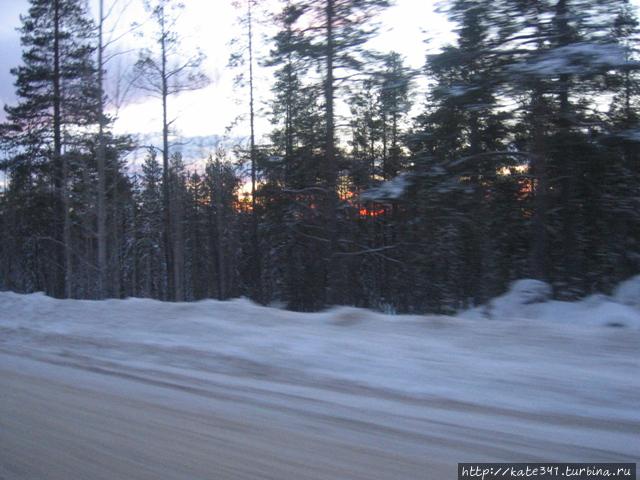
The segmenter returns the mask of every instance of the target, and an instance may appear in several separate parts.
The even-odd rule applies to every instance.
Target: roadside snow
[[[614,300],[620,303],[634,308],[640,311],[640,275],[637,275],[623,282],[614,290],[613,295]]]
[[[105,362],[122,366],[145,366],[158,371],[180,369],[194,376],[218,374],[290,385],[317,385],[338,390],[376,391],[380,394],[463,403],[467,405],[500,407],[522,412],[567,415],[638,422],[638,392],[640,388],[640,330],[636,328],[612,328],[605,325],[639,325],[640,311],[599,296],[575,303],[544,301],[544,288],[530,283],[519,285],[518,294],[495,300],[489,318],[484,309],[477,309],[456,317],[432,316],[390,316],[352,308],[338,308],[315,314],[303,314],[258,306],[246,300],[170,304],[146,299],[96,301],[56,300],[40,294],[24,295],[0,292],[0,351],[48,359],[86,363]]]
[[[514,282],[508,292],[494,299],[486,305],[460,313],[461,318],[474,319],[512,320],[516,319],[553,324],[563,324],[578,329],[588,326],[621,327],[640,329],[640,276],[636,276],[620,284],[616,289],[613,296],[593,295],[576,302],[568,302],[551,300],[551,286],[538,280],[525,279]]]

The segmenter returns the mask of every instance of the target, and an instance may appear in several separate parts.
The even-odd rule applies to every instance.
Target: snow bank
[[[366,201],[380,201],[397,199],[404,195],[410,183],[410,174],[402,173],[390,180],[386,181],[375,187],[369,189],[360,195],[361,200]]]
[[[550,285],[537,280],[525,279],[514,282],[506,293],[494,299],[484,306],[460,313],[461,318],[475,319],[512,320],[517,319],[549,323],[564,324],[578,328],[583,326],[624,327],[640,329],[640,276],[636,276],[619,285],[611,298],[603,295],[594,295],[575,302],[568,302],[551,300],[552,289]]]
[[[621,283],[613,292],[613,299],[620,303],[634,308],[640,310],[640,275],[637,275]]]
[[[578,42],[539,53],[533,61],[514,64],[509,67],[510,71],[517,74],[533,75],[542,77],[563,74],[587,75],[603,69],[637,66],[636,62],[628,61],[628,53],[623,46],[616,44],[606,44],[583,42]]]
[[[471,405],[494,406],[523,411],[638,420],[637,393],[640,389],[639,330],[602,327],[609,322],[630,323],[637,310],[602,297],[574,304],[546,301],[547,287],[531,282],[515,284],[514,291],[493,303],[492,318],[509,312],[509,321],[491,321],[481,314],[475,318],[434,316],[390,316],[352,308],[338,308],[311,315],[258,306],[246,300],[197,302],[171,304],[145,299],[96,301],[56,300],[40,294],[24,295],[0,292],[0,350],[40,358],[91,365],[108,363],[122,368],[145,367],[157,372],[180,369],[192,376],[215,374],[296,385],[321,385],[325,388],[371,391],[417,399],[439,399]]]
[[[506,294],[491,301],[488,307],[489,316],[495,316],[507,318],[518,316],[523,307],[530,305],[546,302],[551,298],[552,292],[551,286],[544,282],[531,279],[523,279],[513,283]]]

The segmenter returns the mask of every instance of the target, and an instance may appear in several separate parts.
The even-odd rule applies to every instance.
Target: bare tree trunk
[[[248,42],[249,64],[250,115],[250,149],[251,171],[252,220],[252,235],[253,265],[254,269],[253,273],[255,285],[255,295],[258,301],[262,301],[261,256],[260,258],[258,228],[258,215],[256,207],[256,158],[255,135],[254,88],[253,65],[253,42],[252,19],[252,2],[255,0],[247,0],[248,10]]]
[[[121,248],[122,242],[121,227],[118,178],[113,181],[113,195],[111,227],[112,244],[113,246],[111,254],[111,279],[112,295],[116,298],[120,298],[122,294],[121,289],[122,264],[121,257]]]
[[[567,294],[573,296],[575,291],[578,287],[577,282],[581,280],[579,261],[579,242],[576,234],[579,211],[576,207],[575,200],[578,178],[581,174],[581,170],[575,155],[571,155],[567,152],[561,152],[565,158],[564,175],[560,183],[561,187],[560,203],[564,211],[564,219],[562,229],[565,268],[562,273],[566,285],[565,289]],[[570,74],[560,74],[559,79],[558,93],[559,107],[558,130],[561,135],[565,135],[564,142],[568,142],[572,124],[569,94],[571,78]],[[568,16],[569,14],[567,0],[558,0],[555,11],[559,47],[568,46],[571,42],[571,34]],[[569,144],[563,148],[571,148]]]
[[[61,20],[59,0],[54,0],[54,37],[53,41],[54,55],[53,90],[53,102],[54,156],[53,160],[54,166],[54,186],[58,199],[58,208],[55,228],[59,243],[56,247],[58,252],[57,259],[61,274],[56,276],[57,280],[54,289],[54,295],[68,298],[71,292],[71,275],[69,257],[69,238],[70,234],[67,186],[67,166],[62,154],[62,130],[61,97],[60,46],[60,24]],[[60,222],[63,224],[60,230]]]
[[[533,233],[529,263],[529,267],[532,277],[541,280],[548,280],[547,256],[548,248],[547,218],[548,214],[548,177],[545,145],[544,118],[547,113],[544,102],[543,87],[538,83],[534,88],[532,95],[532,133],[533,137],[531,167],[535,179],[534,192]],[[542,12],[541,7],[538,3],[536,23],[540,26]],[[543,33],[538,26],[538,34],[540,38],[538,42],[538,48],[543,48]]]
[[[387,121],[387,115],[386,108],[384,108],[382,114],[382,141],[383,145],[382,162],[382,174],[384,179],[388,180],[387,172],[389,171],[388,144]]]
[[[95,272],[92,267],[95,267],[91,261],[96,256],[93,234],[95,226],[90,215],[86,214],[81,216],[82,225],[82,229],[83,251],[82,251],[84,267],[82,270],[82,290],[75,293],[82,298],[96,298],[96,285]],[[84,205],[91,205],[92,200],[91,177],[89,169],[86,168],[82,170],[82,201]],[[76,279],[76,290],[80,287]]]
[[[135,297],[139,296],[139,290],[138,283],[139,277],[138,238],[138,213],[135,204],[135,200],[132,203],[132,235],[133,239],[132,254],[132,264],[131,295]]]
[[[335,129],[334,106],[335,87],[334,80],[334,56],[335,52],[333,27],[335,19],[334,0],[326,0],[326,68],[325,91],[326,151],[326,186],[327,192],[326,217],[326,229],[329,242],[327,284],[327,303],[332,304],[338,303],[338,291],[339,267],[337,255],[338,250],[337,217],[338,200],[337,195],[337,167],[335,149]]]
[[[100,0],[99,5],[99,32],[98,55],[98,76],[99,104],[98,119],[99,127],[96,156],[97,162],[97,178],[98,182],[97,203],[97,253],[98,275],[98,288],[97,297],[101,299],[106,298],[108,294],[107,281],[107,234],[106,193],[106,158],[104,130],[104,90],[103,65],[104,61],[103,57],[104,49],[103,37],[104,19],[104,0]]]
[[[214,196],[216,230],[217,248],[217,266],[218,298],[221,300],[226,299],[227,291],[226,265],[224,252],[223,217],[222,192],[222,170],[220,160],[216,159],[216,165],[215,191]]]
[[[71,298],[73,295],[73,275],[72,260],[71,237],[71,229],[72,227],[70,215],[70,200],[68,188],[69,169],[68,160],[64,154],[62,158],[63,173],[62,186],[62,191],[64,214],[63,236],[63,240],[65,256],[65,298]]]
[[[161,25],[161,70],[162,92],[163,124],[163,200],[164,226],[163,232],[164,242],[164,249],[167,274],[167,300],[176,300],[173,247],[172,228],[170,201],[169,152],[168,132],[169,128],[167,116],[168,84],[167,73],[167,54],[166,50],[167,34],[164,21],[165,21],[164,12],[163,10],[160,17]]]
[[[547,262],[548,237],[547,232],[548,188],[546,161],[546,155],[544,149],[544,135],[542,123],[545,114],[541,92],[534,92],[532,115],[534,119],[533,132],[532,165],[532,172],[535,177],[533,227],[533,234],[530,261],[530,272],[535,279],[546,280],[548,275],[546,266]]]
[[[172,210],[172,217],[174,228],[173,235],[174,257],[174,269],[175,301],[180,302],[184,300],[184,242],[183,219],[183,206],[182,199],[177,195],[181,195],[182,191],[178,182],[182,182],[182,178],[178,177],[178,172],[175,172],[174,176],[177,188],[175,189],[171,204]]]

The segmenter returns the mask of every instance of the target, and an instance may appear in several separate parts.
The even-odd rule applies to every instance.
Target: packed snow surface
[[[455,478],[457,461],[639,461],[640,310],[626,301],[634,286],[617,289],[615,297],[596,296],[574,303],[551,301],[548,285],[525,279],[515,283],[507,293],[486,305],[455,316],[391,316],[353,308],[337,308],[322,313],[304,314],[257,306],[246,300],[166,303],[144,299],[95,301],[57,300],[41,295],[0,294],[0,479],[46,478],[51,480],[128,478],[134,480],[204,478],[251,480],[258,478],[314,480],[395,480],[401,478]]]
[[[462,317],[472,319],[516,320],[550,324],[563,324],[570,328],[578,329],[589,326],[619,327],[623,328],[640,329],[640,276],[635,276],[621,283],[615,290],[611,298],[598,294],[573,302],[551,300],[552,291],[551,286],[544,282],[531,279],[518,280],[511,285],[508,292],[492,300],[488,304],[462,313]]]
[[[638,275],[628,279],[617,286],[613,293],[613,297],[615,301],[634,308],[640,311],[640,275]]]
[[[599,297],[575,303],[545,301],[547,293],[545,285],[526,280],[502,298],[496,299],[490,307],[468,312],[459,317],[431,316],[391,316],[353,308],[338,308],[312,315],[258,306],[244,299],[222,302],[212,300],[174,304],[144,299],[95,301],[57,300],[38,294],[0,293],[0,350],[28,353],[47,358],[88,359],[126,365],[149,365],[159,369],[176,368],[196,374],[216,373],[301,385],[316,384],[368,389],[418,398],[439,398],[471,404],[496,406],[538,413],[550,412],[602,418],[639,419],[640,361],[639,310]]]

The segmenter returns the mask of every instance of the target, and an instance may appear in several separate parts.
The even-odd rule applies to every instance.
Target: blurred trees
[[[162,156],[163,178],[162,187],[164,224],[163,233],[164,249],[168,283],[167,300],[183,301],[184,297],[184,273],[182,268],[184,264],[183,252],[179,237],[177,240],[171,235],[174,231],[178,232],[172,215],[174,207],[171,203],[172,195],[170,177],[170,163],[171,155],[169,137],[170,127],[174,120],[170,120],[168,106],[169,98],[182,92],[201,88],[209,81],[200,68],[205,57],[200,51],[188,56],[183,52],[177,30],[178,12],[184,8],[184,4],[171,0],[145,0],[145,6],[150,15],[154,25],[154,46],[142,51],[135,66],[137,87],[160,100],[162,108]]]
[[[551,282],[557,297],[569,299],[609,289],[618,281],[640,270],[640,202],[638,24],[632,4],[625,0],[499,0],[492,2],[454,0],[443,6],[457,33],[456,42],[429,56],[421,73],[406,67],[402,52],[372,52],[367,42],[376,35],[375,17],[389,5],[385,0],[282,0],[272,18],[276,28],[264,66],[273,70],[272,97],[267,107],[272,129],[264,139],[257,139],[252,122],[258,111],[250,88],[248,157],[251,167],[248,179],[221,144],[201,168],[188,167],[169,141],[168,97],[173,93],[203,85],[200,54],[191,58],[179,51],[171,1],[147,3],[157,27],[157,48],[143,52],[137,64],[138,86],[162,99],[162,150],[150,149],[140,172],[126,175],[123,157],[132,145],[111,135],[101,107],[95,31],[77,0],[34,1],[23,21],[24,65],[14,70],[19,104],[8,108],[2,136],[7,183],[0,199],[0,287],[23,291],[44,290],[56,296],[96,297],[137,295],[172,300],[248,296],[263,303],[278,302],[296,310],[316,310],[331,304],[348,304],[385,310],[450,312],[487,301],[516,279],[528,276]],[[254,79],[254,32],[247,28],[250,85]],[[253,25],[254,0],[242,4],[247,27]],[[416,78],[429,90],[415,103]]]
[[[98,91],[95,86],[96,68],[94,59],[93,26],[81,3],[70,0],[32,0],[27,14],[22,17],[21,42],[23,49],[23,64],[11,71],[16,79],[17,105],[6,107],[7,120],[2,126],[2,139],[6,154],[2,164],[9,179],[3,198],[3,209],[7,215],[5,225],[10,239],[3,247],[5,256],[3,264],[9,287],[21,290],[42,290],[59,298],[78,294],[74,268],[81,262],[91,261],[90,257],[83,255],[73,237],[74,229],[88,227],[78,216],[82,211],[79,207],[88,208],[93,200],[83,195],[92,178],[85,169],[91,169],[90,154],[90,128],[98,123]]]

